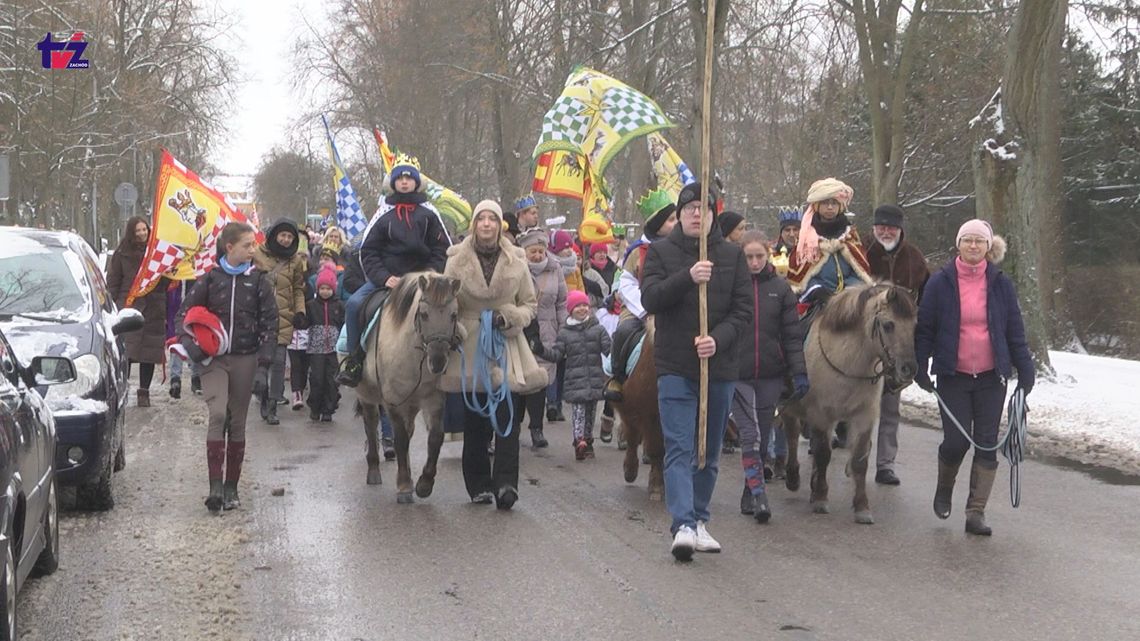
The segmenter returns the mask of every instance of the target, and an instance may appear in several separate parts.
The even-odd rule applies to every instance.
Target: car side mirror
[[[118,310],[112,325],[112,333],[116,336],[129,332],[137,331],[144,326],[144,317],[138,310],[131,308]]]
[[[75,381],[77,377],[75,366],[71,359],[65,357],[51,356],[37,356],[32,359],[31,369],[36,385],[55,385],[69,383]]]

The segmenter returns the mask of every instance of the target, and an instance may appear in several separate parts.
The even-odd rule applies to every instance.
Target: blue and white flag
[[[326,119],[322,114],[322,120],[326,129],[330,158],[333,166],[334,186],[336,197],[336,216],[337,224],[343,232],[347,241],[351,243],[355,236],[359,235],[366,229],[368,222],[367,218],[363,212],[355,191],[342,164]]]

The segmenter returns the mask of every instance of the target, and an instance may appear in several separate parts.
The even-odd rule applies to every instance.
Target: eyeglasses
[[[960,239],[960,244],[973,245],[979,245],[988,244],[987,239],[979,237],[975,237],[967,236]]]

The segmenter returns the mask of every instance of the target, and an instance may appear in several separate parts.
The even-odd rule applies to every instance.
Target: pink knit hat
[[[318,288],[322,286],[327,286],[332,288],[335,294],[337,287],[337,276],[335,268],[331,266],[326,266],[320,270],[316,280],[316,284]]]
[[[984,220],[978,219],[973,219],[964,222],[956,234],[955,246],[958,246],[964,236],[969,235],[978,236],[984,238],[987,242],[987,246],[993,246],[993,232],[990,223]]]
[[[566,308],[568,313],[572,313],[575,308],[580,305],[589,305],[589,298],[586,293],[579,290],[573,290],[567,293]]]
[[[557,230],[552,235],[549,248],[552,253],[557,254],[573,245],[573,238],[571,234],[564,230]]]

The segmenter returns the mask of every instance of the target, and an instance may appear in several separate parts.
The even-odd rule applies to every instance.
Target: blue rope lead
[[[1027,414],[1026,395],[1023,389],[1017,387],[1008,402],[1008,429],[996,445],[989,447],[978,445],[952,412],[939,394],[934,392],[939,405],[972,447],[982,451],[1000,451],[1010,464],[1010,491],[1011,505],[1015,508],[1020,506],[1021,484],[1020,462],[1024,459],[1024,450],[1027,437]]]
[[[467,409],[489,419],[495,432],[502,438],[507,438],[513,430],[514,411],[509,384],[509,365],[505,338],[502,332],[494,327],[494,311],[484,309],[481,313],[472,373],[472,390],[467,389],[467,371],[464,351],[460,347],[461,363],[461,392]],[[504,431],[499,427],[497,413],[498,406],[505,401],[509,408],[509,418]],[[493,389],[492,364],[498,365],[502,373],[502,381],[497,389]],[[486,393],[486,402],[480,404],[477,394]]]

